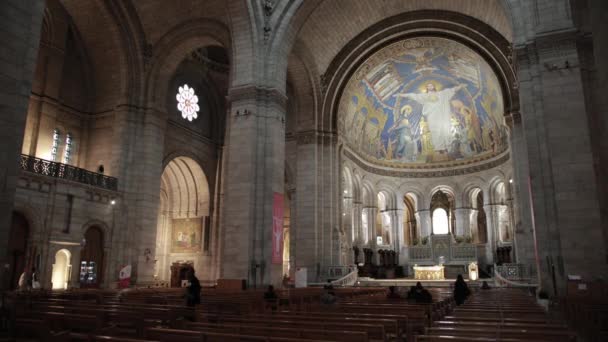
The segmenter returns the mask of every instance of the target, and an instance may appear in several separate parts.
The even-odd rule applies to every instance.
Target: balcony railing
[[[42,159],[27,155],[21,154],[20,168],[25,171],[47,176],[81,183],[110,190],[117,191],[118,180],[119,179],[65,164]]]

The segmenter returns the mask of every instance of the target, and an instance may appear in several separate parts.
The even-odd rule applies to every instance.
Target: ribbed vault
[[[161,178],[161,193],[166,194],[161,199],[161,206],[171,217],[176,218],[199,217],[209,215],[209,198],[210,200],[208,181],[202,169],[198,163],[192,159],[187,157],[176,157],[166,166]]]

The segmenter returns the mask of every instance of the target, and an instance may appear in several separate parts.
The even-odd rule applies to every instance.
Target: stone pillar
[[[224,215],[222,231],[222,263],[221,278],[247,279],[249,286],[259,286],[267,284],[280,285],[282,277],[282,263],[272,264],[273,193],[284,193],[285,133],[284,124],[286,97],[277,91],[253,86],[244,86],[229,90],[230,109],[226,142],[226,152],[224,204]],[[298,242],[298,251],[302,248]],[[304,188],[297,185],[298,190]]]
[[[152,109],[145,111],[144,125],[137,128],[133,127],[128,131],[117,135],[114,144],[114,151],[128,148],[132,145],[138,151],[141,164],[136,167],[129,163],[124,152],[118,154],[125,156],[119,168],[118,164],[112,165],[112,170],[118,171],[119,184],[124,183],[123,188],[125,192],[125,202],[129,205],[128,220],[118,220],[124,225],[116,230],[130,233],[122,240],[132,244],[125,249],[130,249],[130,256],[124,256],[123,252],[118,249],[113,250],[119,257],[135,263],[137,278],[137,283],[149,283],[154,281],[157,227],[159,203],[160,180],[163,169],[164,140],[167,122],[167,116],[163,111]],[[124,113],[124,118],[131,118],[138,113]],[[146,256],[147,249],[151,253]],[[117,270],[113,270],[113,274],[117,274]],[[129,145],[121,146],[123,142]],[[123,119],[117,119],[119,123]],[[124,136],[130,133],[129,137]]]
[[[417,212],[416,215],[418,215],[417,219],[419,224],[419,232],[420,242],[421,242],[423,238],[428,237],[431,235],[432,231],[432,224],[430,210],[428,209],[422,209]]]
[[[297,229],[297,216],[298,218],[297,209],[297,189],[289,189],[290,203],[290,224],[289,231],[290,229],[289,244],[290,251],[289,256],[289,276],[294,280],[295,272],[295,261],[294,252],[296,248],[296,243],[295,232]]]
[[[597,139],[593,142],[599,155],[599,161],[596,173],[598,181],[598,192],[600,204],[600,209],[603,229],[604,251],[604,260],[608,260],[608,229],[604,228],[608,226],[608,95],[608,65],[606,62],[608,59],[608,28],[608,2],[601,0],[591,0],[589,8],[591,13],[591,27],[593,43],[594,66],[591,70],[594,74],[594,79],[593,90],[595,91],[594,98],[593,110],[596,114],[599,129],[596,135]]]
[[[485,212],[486,216],[486,230],[487,242],[485,248],[485,262],[488,264],[494,264],[494,254],[496,249],[497,235],[497,205],[491,204],[484,204],[483,208]]]
[[[398,251],[404,240],[403,233],[404,235],[403,228],[403,209],[394,209],[389,212],[390,213],[391,225],[392,229],[391,236],[391,244],[394,250]]]
[[[513,164],[513,169],[512,198],[517,199],[513,201],[513,219],[512,226],[514,246],[513,257],[518,263],[522,263],[527,265],[537,271],[539,266],[536,256],[536,245],[535,241],[536,237],[532,220],[531,203],[531,196],[529,184],[529,174],[528,159],[524,156],[528,155],[523,127],[520,114],[516,111],[508,116],[511,128],[510,141],[512,154],[516,159]]]
[[[593,279],[599,274],[606,274],[608,270],[599,203],[588,119],[572,113],[586,113],[585,95],[582,81],[577,41],[579,37],[574,29],[557,30],[549,29],[538,33],[533,42],[517,49],[523,124],[527,145],[531,202],[541,276],[542,287],[557,295],[564,294],[567,274],[579,274],[585,279]]]
[[[469,217],[470,209],[466,208],[457,208],[453,211],[455,212],[456,225],[456,229],[455,231],[457,236],[465,237],[470,236],[470,232]]]
[[[0,63],[0,71],[2,75],[2,84],[0,88],[0,103],[2,107],[0,118],[0,180],[0,267],[4,268],[0,274],[0,290],[6,289],[9,285],[8,274],[11,266],[7,254],[15,192],[18,175],[19,158],[22,147],[27,110],[31,90],[33,73],[36,63],[40,37],[41,25],[45,2],[36,1],[7,0],[0,2],[0,20],[3,24],[0,30],[0,36],[4,50],[3,57]]]
[[[291,235],[294,244],[291,252],[294,257],[294,268],[303,267],[308,269],[308,278],[312,281],[316,275],[317,261],[320,254],[316,239],[319,233],[317,221],[318,209],[316,175],[317,163],[316,156],[318,147],[316,141],[316,136],[313,132],[304,134],[298,134],[296,150],[297,151],[296,176],[296,184],[297,194],[295,202],[297,213],[295,219],[295,227],[292,228]]]
[[[363,244],[362,231],[361,233],[362,225],[362,203],[360,202],[353,202],[353,227],[355,235],[354,236],[354,244],[359,245],[359,246]]]
[[[347,243],[351,245],[356,234],[353,228],[354,227],[353,220],[354,222],[354,217],[353,202],[352,197],[343,197],[342,215],[342,226],[347,238]]]

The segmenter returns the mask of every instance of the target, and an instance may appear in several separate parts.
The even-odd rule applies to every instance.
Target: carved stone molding
[[[281,111],[285,112],[287,108],[287,96],[275,88],[267,88],[251,85],[238,87],[230,89],[227,98],[228,101],[232,103],[239,102],[252,101],[260,104],[277,106]]]
[[[307,131],[303,132],[300,132],[296,134],[297,145],[316,144],[328,144],[337,143],[337,134],[330,132]]]
[[[493,168],[503,164],[510,159],[510,153],[506,152],[497,158],[487,162],[460,168],[440,169],[430,169],[426,170],[422,169],[417,170],[413,169],[404,170],[386,169],[376,167],[363,162],[353,153],[349,149],[344,149],[344,155],[355,164],[363,170],[377,175],[395,177],[420,178],[426,178],[447,177],[479,172]]]

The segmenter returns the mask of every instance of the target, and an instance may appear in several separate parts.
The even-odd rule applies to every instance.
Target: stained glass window
[[[183,118],[191,121],[197,118],[197,114],[200,109],[198,103],[198,98],[195,94],[194,89],[190,87],[186,84],[182,85],[184,86],[179,87],[178,92],[176,96],[177,102],[177,108],[181,113]]]
[[[53,134],[53,139],[51,151],[51,159],[52,161],[56,161],[57,153],[59,146],[60,136],[60,132],[58,129],[54,129]]]
[[[72,146],[72,137],[71,133],[68,132],[66,135],[65,145],[64,156],[63,160],[64,159],[63,163],[68,164],[69,164],[71,158]]]

